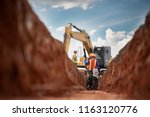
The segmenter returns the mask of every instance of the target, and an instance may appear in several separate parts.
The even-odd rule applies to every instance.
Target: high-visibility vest
[[[89,70],[94,70],[92,69],[96,68],[96,59],[90,59],[90,61],[88,67]]]

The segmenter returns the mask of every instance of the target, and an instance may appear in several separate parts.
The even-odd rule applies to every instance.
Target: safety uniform
[[[95,67],[96,69],[96,60],[97,59],[93,58],[89,60],[88,70],[90,71],[94,69]]]
[[[98,85],[97,82],[98,84],[98,79],[94,76],[93,75],[93,70],[98,67],[97,60],[96,59],[96,55],[92,53],[90,55],[90,59],[88,61],[88,65],[87,66],[89,77],[88,77],[86,82],[86,86],[88,90],[95,89],[97,89]],[[98,72],[97,70],[96,72]]]

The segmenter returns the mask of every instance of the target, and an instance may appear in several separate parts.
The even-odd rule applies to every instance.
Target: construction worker
[[[93,69],[98,68],[98,63],[96,59],[96,55],[93,53],[91,53],[90,55],[90,59],[89,57],[88,62],[86,59],[85,64],[86,64],[89,76],[87,79],[86,85],[87,87],[87,89],[94,89],[91,87],[96,87],[91,85],[93,85],[92,81],[93,82],[92,80],[96,80],[94,79],[93,78]]]
[[[90,55],[89,61],[88,70],[91,71],[95,68],[96,68],[96,55],[92,53]]]
[[[89,58],[87,58],[89,59],[85,61],[85,65],[86,64],[89,76],[87,79],[86,85],[87,87],[87,89],[92,89],[97,90],[98,89],[98,85],[99,71],[99,67],[98,63],[96,59],[96,55],[93,53],[91,53]]]
[[[77,52],[78,51],[74,51],[74,53],[72,57],[72,61],[76,64],[77,64],[77,54],[76,56]]]

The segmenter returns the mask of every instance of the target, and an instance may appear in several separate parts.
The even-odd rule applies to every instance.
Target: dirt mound
[[[146,16],[145,24],[140,27],[135,33],[133,39],[121,50],[116,58],[112,61],[107,70],[104,76],[104,78],[101,84],[101,90],[104,90],[110,92],[114,92],[127,94],[128,96],[133,98],[134,99],[150,99],[150,13]]]
[[[28,4],[26,0],[1,0],[0,3],[0,62],[0,98],[10,98],[18,96],[30,96],[57,95],[61,95],[65,91],[69,89],[73,86],[79,85],[83,83],[82,79],[81,79],[77,70],[73,63],[69,60],[63,48],[62,43],[54,39],[49,33],[45,27],[40,21],[37,16],[33,13],[31,8]]]

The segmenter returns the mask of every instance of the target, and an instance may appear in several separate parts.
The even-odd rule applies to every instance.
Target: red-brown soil
[[[145,24],[140,27],[135,33],[133,39],[120,51],[118,55],[110,64],[104,76],[103,80],[101,84],[101,90],[109,92],[113,92],[121,94],[125,94],[135,99],[150,99],[150,13],[146,16]]]
[[[80,91],[74,92],[72,93],[67,96],[63,96],[60,98],[61,97],[47,98],[48,99],[60,99],[64,100],[62,99],[66,100],[64,99],[75,100],[121,100],[130,99],[128,98],[124,95],[120,95],[113,93],[109,93],[102,91],[92,91],[82,90],[84,91]]]
[[[113,93],[109,93],[104,91],[100,91],[96,90],[98,91],[90,90],[92,91],[84,90],[80,90],[82,91],[77,91],[67,92],[63,95],[57,96],[50,95],[52,96],[35,97],[34,96],[32,97],[23,98],[25,97],[17,97],[12,99],[16,100],[20,99],[23,100],[21,99],[25,100],[23,99],[30,100],[28,99],[32,100],[32,99],[36,100],[34,99],[39,100],[44,100],[42,99],[47,100],[128,100],[133,98],[129,98],[125,95],[120,95]]]
[[[75,65],[69,60],[63,48],[62,43],[54,39],[50,34],[43,24],[39,19],[33,12],[31,8],[28,4],[26,0],[1,0],[0,3],[0,62],[0,98],[6,98],[10,99],[18,96],[21,97],[37,96],[52,95],[59,95],[63,94],[67,90],[71,90],[73,86],[77,86],[83,84],[83,80],[81,79],[80,74],[77,69]]]

